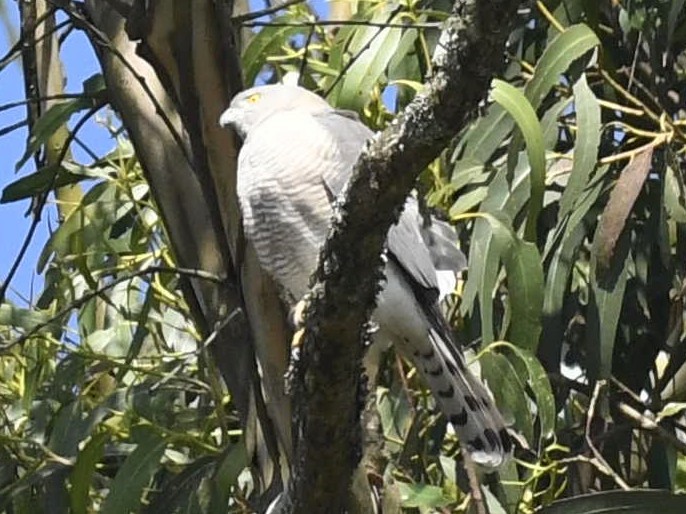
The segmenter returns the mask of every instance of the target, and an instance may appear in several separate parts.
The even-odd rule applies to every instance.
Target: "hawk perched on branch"
[[[238,162],[237,188],[246,235],[253,243],[260,263],[283,290],[292,306],[307,293],[310,275],[314,272],[331,223],[333,201],[341,192],[365,143],[374,134],[350,113],[336,110],[315,94],[295,86],[270,85],[253,88],[238,94],[220,118],[220,125],[233,128],[244,141]],[[399,352],[413,362],[473,460],[482,465],[492,467],[500,465],[511,450],[511,441],[502,418],[486,388],[470,373],[439,308],[439,270],[458,272],[466,266],[465,256],[456,248],[456,234],[448,224],[435,219],[427,226],[419,212],[416,199],[409,197],[398,222],[389,231],[387,239],[387,259],[384,271],[386,280],[378,297],[373,319],[378,327],[374,340],[393,343]]]

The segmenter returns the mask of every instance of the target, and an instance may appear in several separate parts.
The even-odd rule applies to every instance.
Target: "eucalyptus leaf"
[[[154,474],[158,470],[163,453],[167,444],[166,440],[148,426],[138,426],[135,430],[135,435],[137,442],[136,448],[124,461],[111,484],[109,493],[102,504],[101,510],[102,514],[117,514],[139,510],[144,489],[150,482]]]
[[[575,106],[577,121],[577,132],[574,151],[574,159],[573,166],[569,180],[560,200],[560,209],[559,216],[563,217],[567,215],[581,192],[585,188],[596,165],[601,133],[601,118],[600,107],[596,98],[587,83],[586,75],[582,75],[574,87]]]

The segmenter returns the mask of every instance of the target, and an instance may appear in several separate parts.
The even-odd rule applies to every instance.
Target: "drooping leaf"
[[[485,351],[479,360],[482,369],[482,373],[501,410],[507,415],[513,416],[516,429],[521,432],[529,444],[533,444],[533,416],[529,406],[530,402],[526,392],[527,377],[519,374],[509,359],[495,351]],[[497,347],[502,343],[496,343]],[[487,349],[492,350],[492,346]]]
[[[476,220],[469,255],[469,276],[465,287],[461,309],[463,313],[470,313],[478,296],[480,304],[483,343],[487,344],[493,341],[493,294],[498,278],[499,262],[513,240],[512,219],[516,218],[529,199],[529,168],[526,156],[522,155],[521,161],[515,170],[514,176],[510,178],[506,168],[502,167],[489,186],[487,195],[480,208],[485,217]],[[461,219],[458,215],[454,220]]]
[[[93,106],[93,101],[90,97],[85,97],[68,100],[53,104],[45,113],[40,116],[33,127],[31,136],[25,152],[14,167],[17,170],[21,169],[31,156],[37,152],[40,148],[55,132],[60,127],[67,123],[72,115],[80,111],[85,110]]]
[[[630,491],[606,491],[560,500],[541,510],[541,514],[645,514],[657,512],[661,514],[681,514],[686,508],[686,495],[676,495],[667,491],[645,490],[632,490]]]
[[[89,499],[89,492],[96,466],[100,459],[103,453],[105,445],[109,439],[109,434],[106,432],[101,432],[91,436],[77,456],[75,464],[70,474],[69,480],[71,485],[70,492],[70,503],[73,514],[86,514],[88,511]]]
[[[479,213],[480,218],[475,225],[475,231],[480,229],[484,231],[487,236],[484,241],[473,245],[470,250],[469,263],[470,275],[467,286],[471,285],[472,290],[478,291],[481,318],[483,343],[488,344],[494,340],[493,325],[493,296],[498,279],[498,271],[501,260],[509,251],[515,239],[511,227],[511,222],[507,216],[502,213]],[[465,299],[471,290],[466,288],[465,293]],[[464,302],[463,308],[472,307]]]
[[[530,186],[529,211],[524,235],[529,242],[536,242],[536,227],[539,213],[542,208],[545,185],[545,151],[541,126],[534,110],[525,97],[518,89],[503,81],[495,79],[493,83],[492,95],[494,100],[504,108],[514,119],[522,133],[526,142],[527,153],[530,165]]]
[[[443,490],[439,487],[427,484],[411,484],[400,482],[397,485],[400,491],[402,503],[403,507],[409,508],[432,509],[443,507],[451,503],[450,499],[444,496]]]
[[[29,175],[22,177],[6,186],[3,190],[0,199],[0,203],[8,203],[28,198],[47,192],[51,187],[56,188],[78,183],[93,178],[90,174],[73,173],[67,170],[64,166],[48,165]]]
[[[266,62],[266,56],[274,55],[279,48],[291,37],[296,34],[301,33],[306,29],[302,27],[284,26],[269,26],[263,28],[255,35],[251,39],[244,51],[242,57],[244,81],[249,86],[254,85],[256,78],[262,69]],[[275,24],[293,21],[291,16],[285,15],[273,19]]]
[[[627,219],[636,200],[650,171],[653,150],[651,146],[649,149],[638,154],[624,169],[611,194],[610,198],[601,218],[596,234],[593,251],[598,263],[599,270],[602,274],[609,266],[618,240],[625,226]]]
[[[337,99],[337,107],[357,111],[361,111],[369,100],[369,93],[382,75],[386,72],[389,63],[394,56],[402,36],[402,28],[385,28],[370,26],[357,32],[350,43],[349,51],[352,55],[352,62],[342,80]],[[392,17],[386,12],[380,10],[372,17],[372,22],[381,23],[392,21]]]
[[[144,489],[149,483],[157,469],[167,444],[166,440],[148,426],[138,426],[135,430],[135,438],[137,442],[137,447],[127,458],[120,468],[111,484],[109,493],[102,504],[101,513],[106,514],[117,514],[140,510],[141,500]]]
[[[628,271],[631,258],[629,251],[629,237],[624,237],[604,269],[599,272],[597,258],[593,256],[591,262],[591,281],[592,301],[589,316],[589,329],[598,339],[589,338],[590,356],[588,365],[589,369],[589,374],[592,378],[609,379],[612,371],[613,353],[618,325],[628,278]],[[597,244],[599,229],[593,243],[594,249]]]
[[[578,24],[570,27],[556,37],[546,48],[536,65],[535,73],[525,88],[525,95],[535,110],[539,108],[544,98],[559,81],[562,74],[569,68],[571,64],[592,49],[600,44],[598,37],[587,25]]]
[[[504,256],[504,264],[507,276],[511,314],[511,321],[508,333],[508,339],[516,345],[535,353],[537,348],[542,328],[542,313],[544,290],[544,276],[540,255],[536,246],[532,243],[516,240],[510,249]]]
[[[574,87],[575,108],[577,120],[577,128],[572,171],[561,199],[559,216],[563,217],[568,214],[579,195],[586,185],[592,172],[596,165],[601,133],[600,107],[586,80],[586,75],[582,75]]]
[[[463,158],[470,158],[482,162],[488,162],[492,157],[496,150],[502,146],[514,125],[514,121],[499,104],[493,104],[490,108],[486,116],[479,118],[475,124],[469,129],[460,143],[457,151],[463,151]]]

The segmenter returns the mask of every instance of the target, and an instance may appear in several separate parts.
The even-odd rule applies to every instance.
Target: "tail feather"
[[[414,363],[432,391],[442,411],[455,430],[461,442],[475,462],[485,467],[496,467],[501,465],[507,458],[513,447],[503,419],[486,387],[472,375],[467,368],[462,355],[454,346],[453,340],[449,340],[434,328],[429,329],[430,351],[423,353],[414,351]]]

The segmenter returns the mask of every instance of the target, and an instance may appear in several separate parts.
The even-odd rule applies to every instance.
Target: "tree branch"
[[[296,456],[293,475],[280,505],[281,512],[341,512],[352,473],[360,454],[360,431],[359,414],[362,404],[360,369],[364,339],[369,336],[363,328],[374,306],[381,278],[381,253],[388,229],[396,220],[417,176],[470,120],[478,105],[486,97],[493,74],[503,66],[505,42],[515,22],[520,0],[457,0],[443,31],[433,60],[434,73],[425,89],[391,125],[368,144],[357,163],[344,203],[337,208],[333,226],[320,259],[308,308],[302,354],[294,379]]]

